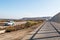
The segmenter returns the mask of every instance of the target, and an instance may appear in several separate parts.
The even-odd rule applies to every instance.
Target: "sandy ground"
[[[7,33],[1,34],[0,35],[0,40],[20,40],[27,34],[37,28],[38,25],[36,25],[32,27],[27,29],[20,30]],[[40,25],[40,24],[39,23],[39,25]]]
[[[12,32],[1,34],[0,35],[0,40],[16,40],[20,39],[25,35],[27,34],[25,33],[29,32],[25,29],[24,30],[20,30]]]
[[[27,22],[25,21],[21,22],[16,22],[15,21],[14,26],[17,25],[23,24]]]

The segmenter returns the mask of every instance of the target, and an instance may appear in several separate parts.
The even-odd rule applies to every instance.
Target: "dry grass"
[[[6,27],[5,30],[6,28],[6,32],[9,32],[19,30],[31,27],[40,23],[43,23],[40,21],[28,21],[24,24],[18,25]]]
[[[38,22],[32,21],[27,21],[27,23],[25,25],[26,28],[33,26],[37,24],[38,24]]]
[[[16,28],[11,26],[10,27],[6,27],[6,32],[16,31]]]

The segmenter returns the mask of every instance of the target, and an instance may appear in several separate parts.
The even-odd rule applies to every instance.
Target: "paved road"
[[[22,39],[27,40],[25,39],[34,40],[60,40],[60,23],[50,22],[45,22],[43,26],[38,26],[41,27],[36,29],[38,30],[33,31],[26,36],[24,36],[26,37]]]
[[[60,24],[52,22],[46,22],[42,27],[31,40],[60,40],[60,32],[59,34],[60,28]]]
[[[37,28],[38,30],[33,31],[26,36],[24,36],[26,37],[22,39],[27,40],[25,39],[34,40],[60,40],[60,23],[50,22],[44,22],[46,23],[42,26],[39,27],[41,28]]]
[[[51,22],[46,22],[42,27],[42,28],[38,30],[38,32],[29,40],[60,40],[60,24],[59,23]]]

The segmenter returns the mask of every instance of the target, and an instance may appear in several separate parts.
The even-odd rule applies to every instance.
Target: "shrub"
[[[17,29],[16,30],[24,29],[24,25],[26,24],[22,24],[20,25],[13,26]]]
[[[30,27],[34,25],[38,24],[38,22],[32,21],[28,21],[25,25],[25,27]]]
[[[29,23],[28,21],[25,25],[25,27],[30,27],[31,25],[30,21]]]
[[[4,30],[4,28],[0,28],[0,30]]]
[[[15,30],[17,29],[14,27],[6,27],[6,32],[16,31]]]

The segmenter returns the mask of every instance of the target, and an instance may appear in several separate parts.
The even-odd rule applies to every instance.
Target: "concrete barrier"
[[[53,18],[49,21],[60,23],[60,11],[59,13],[52,17]]]

